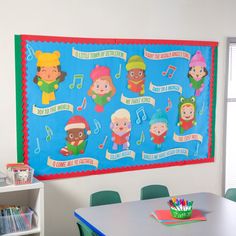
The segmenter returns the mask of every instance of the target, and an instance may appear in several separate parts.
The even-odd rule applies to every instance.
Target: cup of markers
[[[168,204],[170,208],[170,210],[172,217],[180,219],[187,219],[191,217],[192,213],[192,209],[193,201],[189,201],[182,198],[177,198],[173,197],[172,199],[168,201]]]

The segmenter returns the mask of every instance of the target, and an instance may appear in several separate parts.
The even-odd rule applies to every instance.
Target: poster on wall
[[[15,39],[16,71],[17,129],[17,137],[18,161],[28,163],[35,171],[35,175],[41,180],[136,170],[210,162],[214,162],[214,140],[215,118],[217,63],[217,42],[199,41],[120,39],[98,39],[21,35],[16,35]]]

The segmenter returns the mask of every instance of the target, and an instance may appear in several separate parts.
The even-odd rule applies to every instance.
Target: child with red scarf
[[[112,114],[111,118],[111,122],[110,127],[112,130],[113,151],[118,149],[118,145],[122,145],[123,149],[128,149],[130,145],[129,141],[131,129],[131,125],[130,114],[128,110],[124,109],[120,109],[118,110]]]
[[[139,95],[144,95],[145,90],[144,88],[145,78],[145,74],[146,66],[143,59],[139,56],[137,55],[135,55],[129,58],[127,65],[126,63],[126,68],[128,72],[127,79],[128,77],[128,89],[132,91],[132,92],[139,93]]]
[[[159,109],[157,111],[152,117],[149,123],[150,125],[150,133],[152,142],[156,144],[157,149],[159,149],[162,147],[162,143],[165,141],[168,129],[168,120],[166,114],[164,113]]]

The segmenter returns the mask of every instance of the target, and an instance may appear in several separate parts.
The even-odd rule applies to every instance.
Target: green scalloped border
[[[213,91],[214,89],[213,100],[213,104],[212,125],[212,149],[211,158],[214,158],[215,152],[215,128],[216,112],[216,108],[217,92],[217,80],[218,58],[218,48],[216,45],[214,55],[214,86]]]
[[[15,35],[15,74],[16,78],[15,82],[16,90],[16,124],[17,130],[16,134],[17,138],[17,162],[22,162],[24,161],[23,150],[23,109],[22,104],[23,106],[22,99],[22,77],[21,48],[21,36],[19,35]]]

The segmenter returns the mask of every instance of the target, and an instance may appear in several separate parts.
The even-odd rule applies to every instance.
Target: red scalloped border
[[[163,40],[141,39],[122,39],[88,38],[59,37],[27,35],[21,35],[22,57],[22,105],[23,109],[22,113],[23,125],[23,149],[24,161],[27,165],[29,161],[28,154],[28,139],[27,116],[27,112],[26,67],[26,40],[33,41],[59,42],[70,43],[100,44],[163,44],[201,46],[212,46],[211,68],[210,89],[209,117],[208,146],[208,158],[193,160],[177,162],[166,163],[156,164],[148,164],[144,165],[114,168],[103,169],[87,171],[58,174],[40,175],[36,177],[40,180],[46,180],[77,177],[93,175],[106,174],[120,172],[140,170],[156,168],[175,166],[181,166],[191,164],[198,164],[210,162],[214,162],[214,157],[211,157],[212,149],[212,134],[213,108],[214,86],[214,64],[215,60],[214,53],[215,49],[218,45],[218,42],[204,41],[173,40]]]
[[[209,119],[208,128],[209,126],[208,135],[208,158],[211,158],[212,148],[212,141],[213,143],[212,136],[212,132],[213,114],[213,107],[214,89],[214,69],[215,63],[214,65],[215,53],[215,49],[216,48],[212,47],[211,68],[211,72],[210,85],[210,94],[209,111]],[[212,159],[214,159],[213,157]]]
[[[164,40],[148,39],[124,39],[104,38],[85,38],[65,37],[47,36],[27,35],[21,35],[21,39],[24,40],[38,41],[53,42],[75,43],[94,44],[162,44],[171,45],[169,44],[176,45],[181,45],[202,46],[211,46],[213,47],[218,46],[218,42],[208,41],[201,41],[181,40],[170,40],[162,39]]]
[[[214,158],[207,158],[203,160],[200,160],[202,159],[186,161],[178,162],[165,163],[157,164],[151,164],[136,166],[128,167],[112,168],[96,170],[77,172],[67,173],[61,174],[57,174],[41,175],[37,176],[37,179],[42,180],[49,180],[54,179],[69,178],[85,176],[94,175],[104,174],[108,174],[120,172],[133,171],[149,169],[157,168],[161,168],[173,166],[182,166],[192,164],[200,164],[205,163],[214,162]]]
[[[21,41],[22,51],[22,73],[22,107],[23,131],[23,149],[24,163],[28,164],[28,138],[27,119],[27,92],[26,77],[26,41],[24,40]]]

